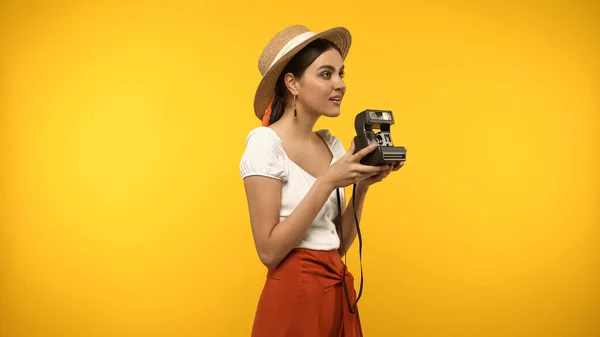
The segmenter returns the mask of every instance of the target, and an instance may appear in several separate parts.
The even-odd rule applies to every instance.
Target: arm
[[[249,210],[251,226],[256,248],[261,262],[268,268],[275,268],[299,242],[334,189],[333,185],[322,179],[317,180],[293,212],[283,221],[279,222],[279,217],[281,194],[281,180],[259,176],[251,176],[244,179],[245,188]]]
[[[356,193],[351,197],[355,198],[354,203],[356,206],[356,217],[360,223],[365,198],[369,187],[374,183],[382,181],[386,177],[393,171],[396,171],[403,166],[404,162],[401,162],[393,167],[389,166],[383,171],[378,174],[373,175],[367,179],[356,184]],[[344,247],[341,247],[337,250],[342,258],[344,253],[348,251],[357,235],[356,223],[354,215],[353,200],[351,199],[347,208],[343,209],[342,222],[342,231]],[[337,222],[339,228],[339,215]]]
[[[341,216],[342,228],[343,241],[344,247],[340,246],[338,250],[340,257],[343,257],[345,253],[349,250],[357,235],[356,223],[354,213],[353,201],[351,198],[347,207],[343,206],[343,215]],[[354,202],[356,206],[356,216],[360,222],[364,201],[369,187],[365,185],[359,184],[356,187],[356,193],[351,197],[356,199]],[[338,215],[338,224],[340,218]]]

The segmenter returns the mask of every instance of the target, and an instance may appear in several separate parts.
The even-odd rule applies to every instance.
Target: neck
[[[297,139],[306,139],[314,136],[313,128],[318,118],[306,113],[302,113],[301,114],[299,110],[295,118],[294,115],[293,107],[286,109],[283,115],[277,123],[283,128],[285,129],[285,133]]]

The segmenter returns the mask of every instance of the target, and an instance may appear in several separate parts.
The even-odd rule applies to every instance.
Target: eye
[[[327,79],[331,78],[332,74],[330,71],[323,71],[320,75],[326,78]],[[340,72],[339,76],[341,77],[339,78],[343,78],[345,77],[345,73],[344,72]]]
[[[327,71],[325,71],[321,73],[321,76],[324,76],[326,78],[330,78],[331,76],[331,72]]]

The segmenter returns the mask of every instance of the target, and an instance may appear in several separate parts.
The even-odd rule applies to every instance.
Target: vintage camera
[[[393,165],[406,160],[406,148],[402,146],[394,146],[390,132],[390,128],[394,121],[392,112],[388,110],[377,110],[370,109],[360,112],[355,118],[355,127],[357,135],[354,137],[355,153],[372,144],[378,144],[377,148],[362,158],[360,162],[364,165],[376,166],[385,165]],[[374,129],[380,131],[375,133]]]

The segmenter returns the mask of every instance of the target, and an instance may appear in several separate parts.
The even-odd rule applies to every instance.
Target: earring
[[[297,115],[296,102],[296,95],[294,95],[294,117],[298,116]]]

